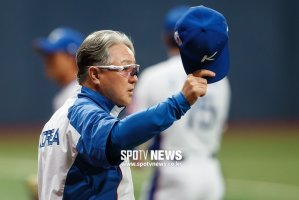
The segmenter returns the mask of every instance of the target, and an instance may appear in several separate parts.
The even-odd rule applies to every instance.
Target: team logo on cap
[[[215,60],[214,56],[219,52],[216,51],[213,55],[209,56],[208,55],[204,55],[201,61],[202,63],[206,61],[211,61]]]
[[[177,31],[174,33],[174,38],[177,44],[180,46],[182,45],[182,42]]]

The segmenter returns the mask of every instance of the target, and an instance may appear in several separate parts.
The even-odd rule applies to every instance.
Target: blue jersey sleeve
[[[107,159],[106,154],[106,146],[108,137],[114,125],[118,120],[114,118],[114,117],[103,111],[96,109],[94,105],[88,105],[84,104],[84,106],[74,106],[69,109],[68,117],[72,126],[81,134],[81,136],[77,144],[76,148],[80,157],[81,158],[90,165],[100,167],[106,168],[111,166]]]
[[[179,119],[190,109],[190,105],[182,93],[181,92],[176,95],[159,104],[148,109],[131,115],[119,121],[115,125],[112,130],[108,140],[107,147],[107,156],[112,163],[117,164],[119,163],[120,151],[132,149],[150,139],[169,127],[173,124],[173,122]]]

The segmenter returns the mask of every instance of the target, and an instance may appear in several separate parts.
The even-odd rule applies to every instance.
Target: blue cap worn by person
[[[176,23],[180,18],[189,8],[190,7],[183,5],[179,5],[181,6],[176,6],[169,10],[165,16],[164,23],[164,32],[166,33],[173,34],[174,32],[175,27]]]
[[[220,13],[212,9],[202,6],[198,6],[196,7],[191,7],[179,20],[176,24],[175,29],[174,38],[179,46],[182,62],[186,73],[189,74],[197,70],[204,69],[210,70],[216,73],[216,76],[212,78],[207,78],[208,83],[216,82],[224,78],[227,74],[229,70],[229,59],[228,36],[228,28],[225,17]]]
[[[71,28],[63,27],[59,28],[57,28],[52,31],[47,38],[39,38],[34,41],[34,46],[36,49],[42,53],[47,54],[58,52],[64,52],[74,56],[76,55],[77,50],[80,46],[84,39],[84,36],[79,32]]]

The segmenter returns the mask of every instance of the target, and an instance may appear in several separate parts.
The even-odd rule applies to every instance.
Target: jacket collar
[[[125,107],[120,107],[116,105],[110,100],[101,94],[87,87],[83,86],[82,85],[81,91],[78,96],[79,97],[86,97],[92,100],[93,101],[107,112],[114,116],[115,117],[117,117],[119,114],[124,108]]]

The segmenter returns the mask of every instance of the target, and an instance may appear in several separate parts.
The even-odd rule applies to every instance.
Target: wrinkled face
[[[105,96],[111,100],[117,105],[122,106],[126,106],[131,103],[133,94],[133,90],[138,79],[136,75],[127,77],[121,75],[121,73],[116,71],[102,70],[102,73],[100,73],[100,92]],[[122,44],[112,45],[108,50],[110,57],[111,65],[121,66],[135,63],[135,58],[133,53],[126,45]]]
[[[45,69],[48,77],[59,83],[61,79],[62,79],[70,73],[74,73],[73,67],[74,59],[72,56],[63,52],[55,52],[57,53],[53,53],[44,55],[44,57]]]

